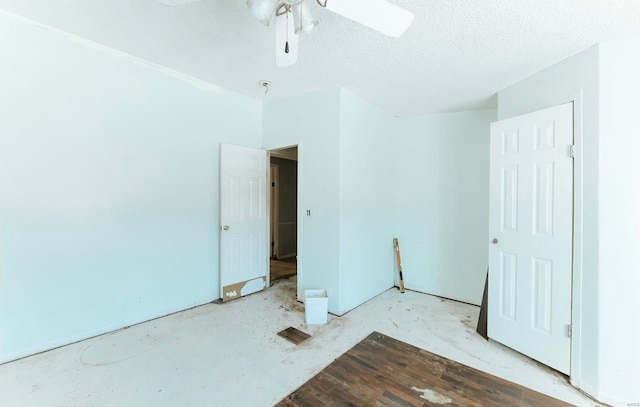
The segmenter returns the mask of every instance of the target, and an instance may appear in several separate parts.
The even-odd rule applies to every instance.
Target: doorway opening
[[[270,150],[270,182],[269,186],[270,194],[269,204],[270,234],[270,255],[269,280],[271,284],[279,280],[297,277],[298,265],[298,152],[297,145],[285,148]]]

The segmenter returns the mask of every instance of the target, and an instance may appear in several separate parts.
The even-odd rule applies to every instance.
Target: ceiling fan
[[[253,16],[265,25],[269,27],[271,20],[275,18],[276,41],[276,66],[283,67],[297,63],[298,45],[298,35],[312,31],[319,21],[312,16],[310,3],[316,3],[320,6],[391,37],[399,37],[407,30],[414,18],[413,13],[385,0],[247,0],[247,4]]]

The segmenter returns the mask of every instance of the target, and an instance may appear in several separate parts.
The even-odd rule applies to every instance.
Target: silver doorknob
[[[498,239],[494,238],[492,241],[493,244],[497,244],[498,243]]]
[[[230,229],[231,228],[227,225],[224,225],[223,228],[224,231],[226,231]]]

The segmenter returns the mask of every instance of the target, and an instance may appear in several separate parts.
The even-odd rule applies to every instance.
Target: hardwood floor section
[[[528,406],[551,407],[571,405],[510,382],[420,349],[382,334],[374,332],[280,402],[277,406],[418,406],[444,405],[449,407],[468,406]]]
[[[278,336],[280,336],[297,345],[301,343],[305,340],[311,337],[310,335],[298,329],[293,327],[289,327],[282,331],[277,333]]]
[[[283,278],[287,278],[296,275],[297,271],[297,265],[294,257],[286,261],[278,260],[270,260],[270,281],[273,282]]]

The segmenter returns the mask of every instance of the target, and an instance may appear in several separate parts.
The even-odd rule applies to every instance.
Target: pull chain
[[[289,22],[288,24],[289,18],[289,11],[287,11],[286,16],[286,38],[285,49],[285,53],[288,54],[289,52],[288,32],[289,26]]]

